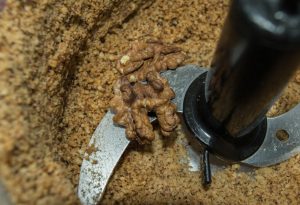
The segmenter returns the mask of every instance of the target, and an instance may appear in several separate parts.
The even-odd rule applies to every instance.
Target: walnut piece
[[[131,49],[124,54],[117,63],[117,69],[122,75],[116,83],[114,87],[114,97],[111,101],[111,108],[116,114],[113,119],[114,123],[118,124],[126,128],[126,135],[129,140],[135,140],[142,144],[151,142],[155,137],[152,125],[149,120],[148,113],[152,112],[156,114],[160,127],[161,132],[164,136],[168,136],[172,133],[179,123],[179,118],[176,112],[176,105],[171,102],[175,95],[167,80],[158,73],[170,69],[174,69],[180,65],[185,59],[185,55],[181,53],[179,48],[169,45],[165,45],[160,42],[150,42],[138,42],[132,45]]]
[[[165,45],[160,42],[151,41],[146,43],[137,42],[133,44],[130,50],[124,55],[121,58],[117,65],[117,69],[121,74],[126,75],[130,82],[134,82],[143,80],[146,78],[146,74],[150,71],[155,71],[159,72],[164,71],[168,69],[174,69],[178,67],[178,66],[182,64],[186,57],[181,51],[181,49],[173,46]]]

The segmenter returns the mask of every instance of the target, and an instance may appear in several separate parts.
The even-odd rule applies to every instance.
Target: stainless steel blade
[[[251,172],[259,167],[264,167],[274,165],[282,162],[300,153],[300,104],[299,104],[289,111],[279,116],[271,118],[267,118],[267,129],[265,139],[260,147],[253,155],[246,159],[241,162],[241,166],[240,171],[247,172]],[[201,171],[200,163],[199,163],[202,157],[202,152],[203,150],[200,143],[196,142],[194,137],[189,135],[189,131],[185,129],[189,143],[185,146],[188,153],[189,159],[189,164],[191,168],[190,171]],[[211,169],[213,173],[221,169],[231,163],[223,160],[218,157],[211,155]],[[288,139],[283,141],[279,140],[276,136],[276,132],[280,130],[285,130],[289,135]]]
[[[1,205],[10,205],[12,204],[8,193],[5,188],[2,182],[0,180],[0,199]]]
[[[94,148],[94,152],[90,153],[85,153],[84,159],[82,163],[80,174],[80,178],[78,188],[78,195],[82,204],[87,205],[97,204],[101,197],[104,192],[106,185],[108,181],[123,153],[127,147],[129,143],[125,136],[124,128],[113,125],[112,119],[114,114],[110,110],[103,118],[98,126],[95,131],[90,141],[89,146]]]
[[[100,122],[90,141],[89,146],[93,146],[95,151],[91,154],[85,153],[85,157],[82,164],[78,189],[78,195],[83,205],[94,205],[98,203],[103,195],[108,181],[121,157],[130,142],[126,138],[124,128],[114,125],[112,121],[113,114],[109,111]],[[283,161],[300,152],[300,105],[297,105],[294,109],[280,116],[273,118],[268,118],[268,124],[266,137],[261,147],[250,157],[241,162],[247,165],[258,167],[269,166]],[[183,102],[186,91],[195,78],[208,70],[192,65],[187,65],[174,70],[165,71],[162,75],[167,78],[177,97],[173,101],[177,106],[178,112],[182,114],[183,108]],[[201,144],[197,142],[195,138],[187,134],[189,144],[185,145],[189,158],[190,171],[200,171],[200,161],[202,154],[202,149]],[[212,155],[211,166],[213,172],[224,167],[227,163],[213,156]],[[289,135],[288,141],[280,141],[275,137],[276,132],[281,129],[285,130]],[[241,170],[250,171],[253,170],[247,166],[243,166]]]
[[[266,136],[264,141],[260,148],[251,156],[242,162],[257,167],[263,167],[276,164],[286,160],[295,155],[300,153],[300,103],[298,105],[286,113],[276,117],[272,118],[268,118],[267,123],[268,123]],[[276,132],[280,130],[285,130],[289,135],[288,139],[284,141],[280,141],[276,136]]]
[[[85,153],[84,159],[81,168],[78,190],[78,195],[82,204],[87,205],[95,205],[100,201],[110,177],[123,154],[130,142],[126,138],[124,128],[114,125],[112,120],[113,114],[110,110],[103,118],[91,138],[89,145],[95,150],[91,154]],[[192,81],[201,74],[206,71],[206,69],[202,69],[194,65],[188,65],[172,70],[167,71],[161,74],[167,78],[177,97],[173,101],[177,106],[178,111],[182,113],[184,94]]]

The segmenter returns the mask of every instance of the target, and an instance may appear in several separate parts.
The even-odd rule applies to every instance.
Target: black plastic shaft
[[[223,130],[233,137],[243,136],[251,131],[264,119],[265,115],[285,86],[290,78],[297,69],[300,61],[300,1],[296,0],[233,0],[222,33],[212,64],[212,68],[208,73],[206,80],[205,95],[210,115],[210,123]]]
[[[208,149],[205,149],[203,155],[203,184],[206,186],[210,184],[211,184],[212,179],[211,178],[211,171],[209,157],[209,153]]]

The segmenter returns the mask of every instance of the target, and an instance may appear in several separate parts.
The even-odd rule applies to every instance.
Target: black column
[[[211,69],[208,73],[206,80],[205,95],[211,117],[211,123],[216,125],[218,128],[222,127],[230,136],[235,137],[243,136],[253,130],[263,119],[268,110],[277,98],[287,83],[290,78],[297,69],[300,61],[300,1],[296,0],[233,0],[230,9],[220,40],[217,47]]]

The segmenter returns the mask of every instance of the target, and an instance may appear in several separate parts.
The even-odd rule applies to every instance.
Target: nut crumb
[[[86,152],[89,156],[90,155],[95,152],[97,151],[97,150],[94,144],[90,145],[86,150]]]
[[[126,55],[122,56],[122,58],[120,59],[120,63],[123,65],[125,65],[130,59],[131,58],[127,55]]]

